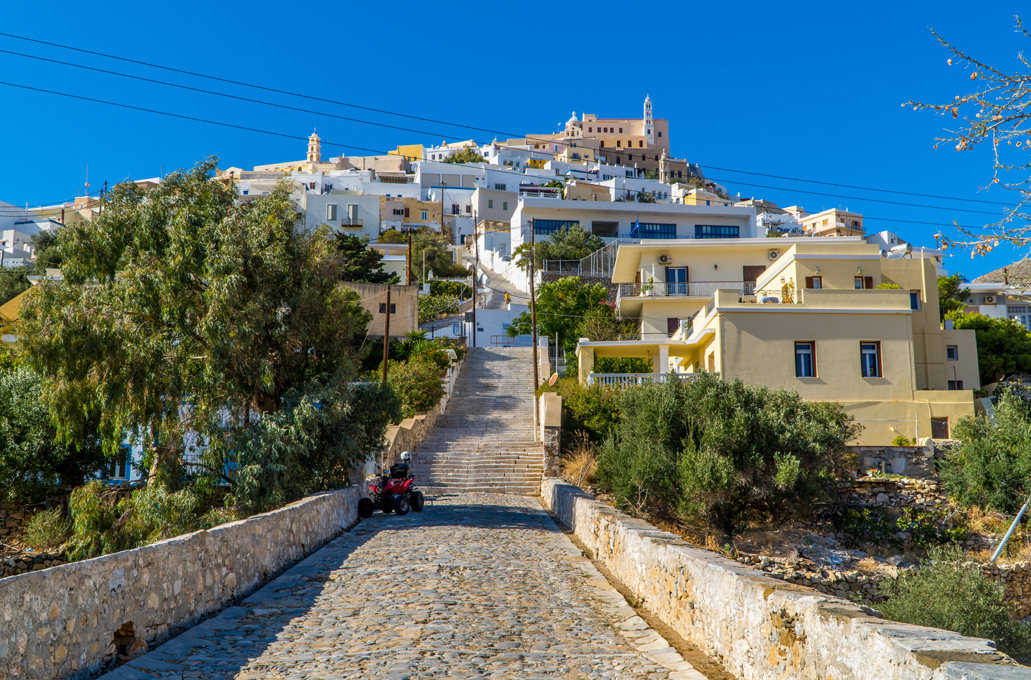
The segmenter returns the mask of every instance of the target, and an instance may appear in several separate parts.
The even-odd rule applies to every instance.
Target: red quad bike
[[[371,498],[360,498],[358,505],[358,515],[363,518],[370,517],[378,507],[385,513],[395,512],[400,516],[405,516],[410,510],[421,512],[424,506],[424,496],[422,491],[416,489],[414,476],[410,474],[411,454],[406,451],[401,454],[400,461],[390,467],[389,474],[385,472],[370,480],[369,489]]]

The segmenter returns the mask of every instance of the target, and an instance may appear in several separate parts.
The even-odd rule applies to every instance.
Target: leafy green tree
[[[620,422],[614,436],[607,441],[598,462],[598,479],[603,488],[613,493],[619,505],[635,513],[655,512],[712,524],[731,535],[753,519],[781,521],[805,513],[815,501],[835,493],[834,478],[846,468],[846,445],[858,435],[859,428],[837,403],[804,401],[794,392],[745,385],[739,380],[725,381],[713,374],[704,374],[689,383],[671,377],[664,384],[643,386],[624,390],[619,401]]]
[[[989,580],[976,563],[972,563],[959,549],[934,547],[918,569],[904,571],[883,585],[883,591],[889,600],[877,606],[888,619],[916,625],[951,630],[966,636],[995,640],[998,649],[1024,664],[1031,662],[1031,628],[1015,619],[1005,601],[1005,590],[1001,584]]]
[[[476,150],[472,148],[464,148],[447,157],[444,161],[446,163],[458,164],[477,163],[482,163],[486,162],[482,155]]]
[[[449,242],[445,235],[428,230],[413,233],[412,252],[413,274],[419,274],[418,279],[423,280],[423,260],[425,252],[425,272],[427,277],[431,271],[436,276],[440,277],[459,276],[467,274],[467,270],[454,262],[452,252],[448,250]]]
[[[377,240],[382,243],[387,243],[396,244],[405,243],[407,240],[407,235],[399,230],[393,229],[386,229]]]
[[[564,277],[555,281],[543,283],[536,291],[536,311],[539,334],[553,336],[557,333],[567,353],[575,350],[584,316],[602,306],[608,307],[608,291],[602,283],[591,286],[583,285],[578,277]],[[532,333],[531,316],[528,312],[523,312],[513,320],[506,331],[510,337]]]
[[[535,264],[536,268],[542,268],[544,260],[580,260],[599,250],[606,245],[601,238],[577,224],[569,227],[563,227],[557,230],[547,238],[536,241],[534,248],[535,252]],[[530,243],[523,243],[513,253],[517,263],[524,265],[529,260]]]
[[[636,195],[636,201],[639,203],[657,203],[654,195],[652,192],[638,191]]]
[[[0,270],[0,304],[4,304],[31,287],[27,277],[30,272],[29,268],[23,266],[21,267],[5,267]]]
[[[240,205],[232,184],[212,181],[217,159],[208,159],[189,172],[174,172],[150,190],[128,182],[113,188],[101,212],[85,223],[64,226],[61,233],[64,282],[41,282],[22,309],[24,360],[46,378],[43,400],[50,407],[62,441],[75,442],[90,432],[85,414],[100,412],[100,433],[106,450],[115,451],[127,432],[146,444],[151,481],[174,489],[183,482],[183,458],[190,442],[206,442],[215,463],[189,463],[190,470],[234,485],[237,481],[221,462],[253,425],[282,410],[287,395],[306,392],[312,380],[335,387],[341,400],[354,372],[354,349],[363,338],[370,316],[357,302],[357,295],[340,284],[340,261],[325,229],[308,232],[301,228],[285,182],[266,195]],[[326,444],[313,435],[310,446]]]
[[[82,484],[85,479],[102,470],[107,461],[95,431],[98,420],[96,414],[87,414],[87,421],[93,425],[93,432],[85,428],[84,437],[74,444],[57,442],[57,434],[51,420],[52,416],[44,397],[44,383],[39,375],[27,367],[0,367],[0,501],[23,503],[36,502],[57,491],[60,486]]]
[[[1031,373],[1031,333],[1015,320],[989,317],[981,314],[965,314],[954,312],[948,317],[954,321],[956,329],[971,329],[975,331],[981,384],[985,385],[1001,380],[1005,377],[1017,373]]]
[[[1031,491],[1031,404],[1023,398],[1017,390],[1005,389],[998,395],[993,422],[983,414],[960,421],[955,430],[955,436],[959,444],[951,448],[940,465],[939,474],[945,489],[965,506],[974,506],[1010,513],[1016,512]]]
[[[379,251],[369,248],[366,240],[357,236],[338,233],[334,237],[332,242],[341,259],[340,266],[341,281],[362,282],[382,284],[394,284],[399,282],[399,277],[394,273],[388,273],[383,270],[382,259],[383,255]]]
[[[962,288],[962,278],[960,274],[956,273],[947,277],[939,276],[938,281],[939,304],[941,308],[942,317],[961,312],[966,308],[966,302],[970,296],[970,288]]]
[[[32,236],[33,250],[35,256],[34,265],[34,270],[41,273],[50,268],[60,268],[63,261],[63,256],[60,249],[59,237],[49,232],[41,231]]]

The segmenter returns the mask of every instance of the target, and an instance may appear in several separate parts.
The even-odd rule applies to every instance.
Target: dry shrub
[[[573,435],[572,442],[563,456],[561,463],[562,476],[572,483],[581,486],[586,482],[593,482],[597,464],[597,454],[586,432],[578,429]]]
[[[71,532],[71,523],[69,519],[63,516],[61,507],[56,507],[51,509],[38,512],[29,520],[22,537],[23,542],[37,550],[51,551],[56,550],[65,543]]]

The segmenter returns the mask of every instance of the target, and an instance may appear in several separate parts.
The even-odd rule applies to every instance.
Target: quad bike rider
[[[421,490],[416,490],[414,476],[410,474],[411,453],[405,450],[401,455],[399,461],[390,467],[389,471],[384,471],[368,480],[370,497],[360,499],[358,505],[358,513],[361,518],[369,518],[377,507],[385,513],[395,512],[402,517],[412,510],[419,512],[424,508],[424,496]]]

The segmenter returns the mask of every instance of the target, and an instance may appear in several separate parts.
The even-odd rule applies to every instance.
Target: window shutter
[[[409,207],[405,207],[404,210],[404,217],[406,218],[410,217],[410,209]]]
[[[667,331],[669,335],[673,335],[678,330],[680,326],[679,317],[668,317],[667,320]]]
[[[812,276],[808,276],[806,277],[805,278],[805,287],[808,289],[812,289],[814,284],[813,283],[813,278]]]
[[[873,281],[872,277],[868,276],[864,278],[864,288],[867,289],[873,289]]]

